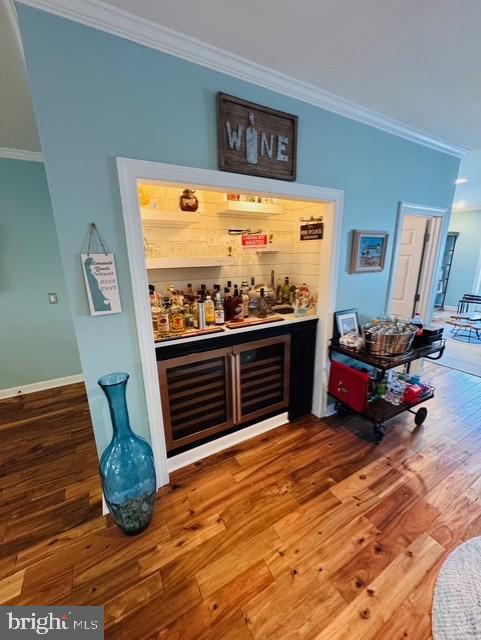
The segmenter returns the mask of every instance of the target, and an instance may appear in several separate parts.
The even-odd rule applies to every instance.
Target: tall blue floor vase
[[[156,476],[152,449],[144,439],[136,435],[131,429],[126,401],[126,388],[129,377],[128,373],[112,373],[99,378],[98,383],[106,395],[109,406],[113,430],[112,440],[101,456],[100,463],[100,473],[105,500],[116,523],[126,535],[135,535],[141,533],[149,525],[154,512],[156,492]]]

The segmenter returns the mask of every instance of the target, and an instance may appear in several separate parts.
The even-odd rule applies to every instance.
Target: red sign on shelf
[[[242,236],[242,247],[248,249],[246,248],[251,248],[266,247],[268,244],[268,234],[246,234]]]

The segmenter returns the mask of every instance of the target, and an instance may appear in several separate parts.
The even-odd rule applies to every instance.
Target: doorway
[[[411,319],[418,312],[425,323],[430,323],[434,304],[436,274],[439,268],[440,252],[440,242],[448,223],[446,214],[447,210],[401,203],[399,210],[389,289],[386,308],[386,313]]]

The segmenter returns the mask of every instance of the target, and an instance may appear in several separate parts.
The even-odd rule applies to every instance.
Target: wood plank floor
[[[25,550],[33,544],[101,515],[101,492],[98,474],[98,461],[84,384],[75,384],[51,390],[39,392],[0,401],[0,435],[2,444],[0,451],[0,559],[7,558],[13,554]]]
[[[377,447],[371,440],[371,426],[357,418],[320,420],[310,417],[258,437],[173,474],[171,485],[161,490],[152,526],[138,538],[124,537],[108,518],[99,517],[35,543],[32,536],[29,545],[5,554],[0,564],[0,602],[15,604],[105,604],[106,637],[115,640],[304,640],[427,640],[431,638],[430,608],[436,575],[448,552],[465,539],[481,534],[481,379],[429,364],[427,371],[437,387],[437,397],[428,403],[430,413],[424,427],[415,428],[411,414],[405,414],[390,422],[385,440]]]

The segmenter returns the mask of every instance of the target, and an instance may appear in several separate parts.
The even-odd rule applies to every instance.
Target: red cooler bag
[[[344,404],[356,411],[361,412],[366,408],[368,400],[369,376],[368,374],[352,367],[336,361],[331,362],[329,385],[329,394]]]

